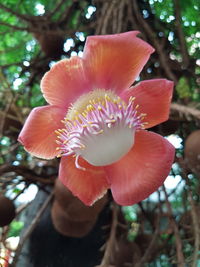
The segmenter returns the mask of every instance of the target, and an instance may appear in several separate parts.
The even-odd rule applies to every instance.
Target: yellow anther
[[[90,102],[89,103],[93,106],[95,104],[96,104],[95,100],[93,99],[88,101]]]
[[[61,133],[57,130],[55,130],[55,134],[59,135]]]
[[[98,106],[98,110],[101,111],[102,109],[102,107],[100,106]]]
[[[85,111],[83,112],[82,113],[83,117],[87,118],[85,117],[87,117],[87,113]]]
[[[104,132],[102,128],[97,134],[100,134]]]
[[[62,154],[59,154],[55,157],[59,158],[62,157]]]
[[[62,143],[65,144],[69,141],[67,140],[66,140]]]
[[[135,108],[136,109],[140,106],[137,104]]]
[[[105,99],[108,101],[110,101],[110,97],[106,94],[105,95]]]
[[[100,104],[105,107],[105,101],[101,101]]]
[[[122,109],[122,105],[118,105],[119,109]]]
[[[60,147],[56,147],[56,151],[61,149],[60,148]]]
[[[87,105],[87,111],[92,111],[94,109],[92,105],[90,104],[91,105]]]
[[[135,99],[135,97],[131,96],[130,95],[129,102],[133,102]]]

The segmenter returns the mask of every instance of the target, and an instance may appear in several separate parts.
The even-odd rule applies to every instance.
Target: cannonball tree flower
[[[138,31],[124,33],[109,35],[88,37],[85,46],[82,58],[76,56],[59,61],[44,76],[41,82],[41,89],[44,96],[49,105],[35,108],[31,111],[19,136],[19,140],[28,152],[35,156],[46,159],[51,159],[57,156],[61,157],[59,172],[59,178],[66,187],[86,205],[91,205],[98,199],[102,197],[109,188],[116,202],[122,205],[131,205],[145,199],[162,185],[170,170],[174,156],[174,148],[166,139],[155,133],[145,130],[168,119],[170,102],[172,96],[173,82],[163,79],[156,79],[144,81],[132,86],[133,83],[154,50],[149,44],[137,37]]]

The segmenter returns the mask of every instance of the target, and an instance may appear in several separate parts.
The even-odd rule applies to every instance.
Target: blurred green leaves
[[[9,230],[8,237],[12,237],[15,236],[13,237],[19,236],[22,229],[24,225],[24,223],[20,221],[13,221],[10,225]]]

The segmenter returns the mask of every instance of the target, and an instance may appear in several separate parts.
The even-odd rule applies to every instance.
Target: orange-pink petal
[[[134,81],[141,71],[143,67],[149,58],[150,54],[155,50],[151,46],[136,36],[140,32],[136,31],[133,31],[124,33],[111,35],[93,36],[88,37],[86,41],[83,57],[85,60],[87,74],[92,85],[93,89],[109,89],[114,91],[119,92],[131,86]]]
[[[135,105],[139,105],[138,110],[139,113],[145,113],[146,116],[144,121],[148,122],[145,128],[149,128],[167,120],[169,116],[170,105],[173,92],[173,82],[165,79],[154,79],[150,80],[142,81],[134,87],[128,88],[130,89],[123,91],[120,97],[128,103],[130,96],[135,97]]]
[[[50,159],[55,157],[58,152],[56,150],[57,145],[55,141],[56,141],[56,137],[55,130],[63,127],[63,123],[60,122],[64,117],[67,111],[56,106],[44,106],[42,107],[34,108],[29,115],[18,138],[18,141],[21,142],[25,149],[31,154],[40,158]]]
[[[91,89],[90,85],[88,82],[85,72],[82,58],[76,57],[72,57],[69,59],[65,59],[60,61],[53,66],[50,71],[46,73],[42,79],[41,83],[41,87],[44,97],[49,104],[67,107],[76,100],[78,97]]]
[[[59,172],[59,178],[66,187],[86,205],[92,205],[93,203],[104,195],[109,187],[106,177],[106,173],[102,167],[96,167],[91,165],[81,158],[79,160],[79,164],[86,169],[85,171],[76,168],[75,163],[75,158],[71,157],[62,157]]]
[[[135,143],[132,149],[124,158],[117,162],[109,166],[105,167],[105,171],[106,171],[108,175],[108,179],[111,184],[111,190],[114,198],[117,203],[121,205],[132,205],[146,198],[160,187],[169,173],[174,157],[174,147],[165,139],[159,135],[148,131],[143,130],[136,133],[135,138]]]

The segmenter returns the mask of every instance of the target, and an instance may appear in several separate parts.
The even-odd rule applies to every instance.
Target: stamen
[[[78,162],[78,160],[80,156],[81,155],[77,155],[75,159],[75,164],[76,168],[80,169],[81,170],[86,171],[86,169],[85,168],[80,166]]]
[[[112,163],[119,159],[129,151],[134,142],[134,136],[135,132],[145,128],[147,122],[143,122],[146,114],[137,112],[139,105],[134,105],[135,97],[130,96],[129,101],[126,105],[121,98],[111,93],[102,95],[101,96],[100,89],[98,92],[99,96],[95,97],[94,94],[90,94],[93,96],[90,100],[86,94],[87,102],[83,99],[81,100],[85,106],[85,110],[76,105],[71,107],[69,112],[62,122],[64,125],[64,129],[57,129],[55,133],[57,137],[56,143],[60,146],[55,149],[59,152],[58,157],[65,156],[69,156],[71,155],[75,157],[75,165],[78,169],[85,170],[85,168],[81,167],[78,162],[80,156],[82,157],[91,164],[97,166],[104,166]],[[70,119],[71,114],[73,114],[72,119]]]

